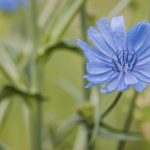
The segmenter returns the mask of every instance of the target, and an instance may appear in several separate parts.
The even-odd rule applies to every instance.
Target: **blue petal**
[[[124,74],[120,73],[121,74],[117,77],[111,82],[109,84],[106,88],[101,90],[101,92],[106,94],[111,93],[117,89],[118,87],[118,85],[121,79],[122,79],[122,75]]]
[[[125,75],[123,75],[121,80],[120,81],[118,85],[118,89],[121,93],[122,92],[126,90],[129,89],[130,86],[127,86],[125,82]]]
[[[111,57],[114,52],[115,52],[106,42],[98,30],[97,31],[94,27],[90,27],[88,31],[88,36],[89,38],[97,48],[101,51],[106,55],[109,57]]]
[[[140,60],[146,59],[146,58],[150,57],[150,45],[148,49],[143,49],[142,51],[142,48],[140,52],[139,50],[139,54],[137,51],[137,54],[136,54]],[[149,39],[150,39],[150,38],[149,37]]]
[[[94,74],[88,74],[83,77],[85,78],[90,82],[101,82],[99,83],[110,82],[108,81],[112,79],[113,78],[115,78],[113,77],[117,75],[115,72],[111,71],[109,72],[105,72],[107,73],[92,75]]]
[[[129,50],[133,50],[137,51],[144,43],[147,36],[147,33],[149,29],[149,27],[148,23],[140,23],[138,24],[131,29],[127,34],[127,49]]]
[[[142,71],[141,73],[140,70],[138,71],[132,71],[132,75],[134,75],[138,80],[143,81],[149,83],[150,83],[150,77],[147,73]]]
[[[136,63],[135,67],[137,67],[143,65],[147,65],[145,64],[150,63],[150,58],[148,56],[147,58],[140,60]]]
[[[137,66],[136,64],[134,68],[135,71],[140,70],[150,71],[150,62],[148,62],[144,64],[138,64],[137,62]],[[150,59],[150,58],[149,57],[149,59]]]
[[[113,34],[110,24],[106,18],[103,18],[97,22],[97,24],[100,30],[103,37],[107,43],[108,44],[109,44],[115,52],[117,50],[117,46],[116,48],[113,38]]]
[[[90,88],[97,85],[100,85],[106,82],[110,82],[115,79],[118,75],[119,74],[112,74],[112,75],[110,78],[109,77],[107,81],[102,82],[101,80],[99,81],[93,81],[89,82],[87,86],[86,87],[86,88]]]
[[[142,92],[147,88],[148,84],[144,82],[138,82],[134,87],[136,90],[137,91],[141,93]]]
[[[145,70],[140,70],[136,71],[144,75],[149,78],[150,78],[150,72],[148,72]]]
[[[88,45],[88,44],[81,40],[77,40],[77,45],[83,50],[84,54],[88,61],[93,62],[99,62],[101,60],[108,62],[111,62],[110,58],[106,56],[106,55],[102,53],[98,50]]]
[[[147,74],[148,77],[150,77],[150,62],[148,63],[147,63],[143,65],[139,65],[134,67],[134,71],[141,72],[142,73],[143,71],[143,74]]]
[[[112,69],[112,64],[110,64],[103,62],[99,63],[95,62],[91,62],[89,63],[88,63],[86,68],[88,73],[93,74],[99,74],[104,73],[109,71],[109,73]]]
[[[110,91],[106,88],[99,90],[104,94],[109,94],[113,92],[114,91]]]
[[[86,86],[85,88],[89,88],[99,85],[103,84],[103,82],[89,82]]]
[[[136,51],[137,56],[141,59],[143,56],[142,55],[146,56],[149,52],[150,50],[150,39],[149,41],[150,37],[150,25],[148,22],[147,25],[147,30],[145,35],[146,37],[147,38],[143,39],[144,41],[143,45]]]
[[[122,16],[117,16],[119,17],[114,17],[111,22],[111,26],[113,33],[114,42],[115,42],[118,49],[121,50],[125,49],[126,41],[126,32],[124,20]]]
[[[136,53],[138,54],[136,55],[140,58],[138,59],[142,59],[146,57],[150,56],[150,39],[149,41],[150,37],[150,24],[148,23],[147,22],[148,29],[146,34],[146,38],[143,44],[140,48],[141,49],[138,49]]]
[[[126,72],[125,75],[125,81],[126,85],[135,85],[138,81],[135,76],[133,76],[130,72]]]

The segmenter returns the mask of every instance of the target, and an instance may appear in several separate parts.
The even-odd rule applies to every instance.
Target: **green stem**
[[[30,91],[34,94],[36,93],[41,94],[41,87],[40,82],[41,78],[39,78],[39,66],[37,62],[37,51],[39,43],[39,36],[38,19],[38,15],[37,4],[36,0],[31,0],[30,3],[30,24],[32,30],[31,31],[31,35],[33,44],[33,48],[30,59]],[[42,138],[41,134],[42,126],[42,99],[39,97],[37,97],[32,100],[31,101],[31,107],[30,111],[31,119],[31,139],[32,143],[31,144],[32,150],[42,150]]]
[[[94,142],[91,142],[92,135],[93,131],[92,133],[93,130],[91,130],[91,126],[90,128],[87,128],[87,132],[88,130],[87,135],[87,150],[94,150],[95,148],[94,149],[95,144],[95,140]]]
[[[105,118],[109,113],[116,105],[120,99],[120,97],[123,95],[121,94],[123,93],[119,92],[116,97],[112,103],[107,109],[101,116],[101,120]]]
[[[37,64],[37,52],[39,41],[38,23],[37,18],[38,20],[37,13],[38,15],[36,0],[31,0],[30,3],[30,13],[31,27],[32,31],[31,33],[33,45],[33,49],[31,55],[31,60],[30,64],[31,63],[30,67],[32,68],[30,68],[31,76],[30,74],[31,80],[30,79],[31,87],[31,92],[35,93],[39,90],[38,89],[37,87],[39,86],[38,83],[39,79],[38,81],[38,75],[37,77],[38,72],[37,67],[38,69]]]
[[[82,6],[80,11],[81,13],[81,26],[83,39],[86,41],[88,40],[87,37],[87,33],[88,23],[88,19],[86,9],[86,2],[84,2]]]
[[[131,101],[131,102],[128,114],[126,119],[125,122],[123,130],[126,131],[128,131],[131,125],[133,117],[134,108],[136,99],[138,95],[138,94],[139,93],[135,92]],[[117,150],[123,150],[125,147],[126,142],[124,141],[120,141],[118,145]]]
[[[84,41],[88,41],[87,36],[88,21],[88,16],[86,10],[86,1],[85,1],[82,6],[80,11],[81,17],[81,28],[82,36],[84,40]],[[84,93],[85,101],[86,99],[88,102],[90,94],[90,89],[85,88],[86,84],[87,86],[87,82],[84,78]],[[86,62],[85,61],[83,62],[84,74],[86,73]]]
[[[33,42],[34,46],[34,48],[37,48],[38,43],[39,39],[39,35],[38,20],[38,15],[37,4],[36,0],[31,0],[30,3],[30,13],[31,17],[30,15],[31,19],[30,17],[31,21],[32,35]]]
[[[42,138],[41,134],[42,120],[42,103],[41,99],[33,99],[35,100],[30,100],[32,101],[31,104],[30,115],[31,113],[31,121],[30,119],[31,125],[31,132],[32,144],[31,146],[32,150],[42,150],[42,142],[41,144]]]

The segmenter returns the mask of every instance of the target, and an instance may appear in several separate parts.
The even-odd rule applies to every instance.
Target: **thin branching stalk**
[[[40,86],[39,82],[41,79],[39,81],[38,77],[39,78],[38,72],[39,73],[38,69],[37,56],[37,52],[39,40],[38,20],[37,5],[36,0],[31,0],[30,3],[30,11],[32,34],[33,49],[31,54],[31,58],[30,79],[30,89],[32,93],[40,93]],[[32,150],[42,150],[42,139],[41,135],[42,123],[42,99],[39,97],[35,98],[31,101],[30,113],[31,117],[31,130]]]
[[[30,11],[31,27],[32,31],[31,35],[32,33],[31,37],[32,35],[33,49],[31,55],[31,70],[30,68],[31,76],[31,81],[30,79],[31,85],[31,92],[36,93],[38,90],[38,85],[39,87],[38,83],[37,74],[38,73],[37,68],[37,63],[36,59],[37,55],[37,51],[38,47],[39,39],[38,24],[37,19],[38,19],[37,14],[38,14],[36,1],[35,0],[31,0],[30,5]]]
[[[31,139],[32,137],[31,141],[32,139],[31,144],[32,144],[31,146],[32,150],[42,150],[42,140],[41,136],[42,120],[41,122],[42,118],[42,104],[41,106],[42,101],[39,99],[34,99],[33,101],[32,99],[30,110],[31,126]]]
[[[116,105],[119,101],[122,95],[122,94],[123,93],[119,92],[116,97],[112,103],[107,109],[106,111],[103,111],[105,112],[101,115],[101,119],[103,119],[110,113],[108,112],[112,112],[111,111]]]
[[[131,101],[131,102],[128,114],[126,119],[125,122],[123,129],[124,131],[128,131],[131,125],[133,117],[134,108],[135,106],[135,102],[137,98],[138,94],[139,93],[135,92]],[[117,150],[124,150],[126,142],[124,141],[120,141],[118,145]]]

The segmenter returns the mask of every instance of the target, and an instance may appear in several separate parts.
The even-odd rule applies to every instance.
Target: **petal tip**
[[[97,23],[98,27],[101,23],[105,23],[108,22],[107,18],[105,17],[103,17],[97,21]]]
[[[104,94],[109,94],[109,92],[105,87],[104,89],[100,89],[100,92]]]
[[[82,42],[82,40],[81,39],[77,39],[76,42],[76,43],[79,47]]]

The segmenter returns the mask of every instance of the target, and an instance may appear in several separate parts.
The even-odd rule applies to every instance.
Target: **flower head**
[[[136,25],[130,30],[126,33],[125,25],[124,20],[122,16],[112,18],[111,24],[106,18],[103,18],[97,22],[98,28],[90,27],[88,31],[88,37],[92,42],[94,46],[91,46],[81,40],[77,41],[78,46],[82,49],[86,58],[88,62],[86,67],[88,74],[84,76],[89,82],[86,88],[89,88],[98,85],[104,84],[106,87],[101,90],[101,92],[106,93],[110,93],[116,90],[122,92],[128,90],[132,85],[136,91],[140,92],[144,91],[150,82],[150,24],[145,22],[140,23]]]

